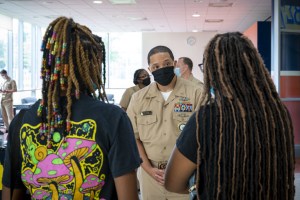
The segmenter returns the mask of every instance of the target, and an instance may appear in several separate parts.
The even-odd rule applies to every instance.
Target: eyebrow
[[[163,60],[163,64],[165,62],[173,62],[171,58],[165,58],[167,59]],[[150,65],[151,68],[153,65],[159,64],[157,62]]]

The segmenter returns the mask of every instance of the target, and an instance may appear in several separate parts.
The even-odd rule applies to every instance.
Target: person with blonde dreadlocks
[[[16,116],[9,131],[8,144],[6,154],[3,182],[3,199],[10,199],[12,193],[14,199],[21,199],[26,188],[29,192],[32,199],[74,199],[78,200],[89,199],[108,200],[113,199],[126,200],[131,199],[138,200],[136,170],[141,162],[130,121],[126,114],[121,108],[103,102],[105,96],[102,79],[103,43],[86,27],[79,24],[68,18],[60,17],[53,21],[47,28],[42,45],[43,59],[41,71],[41,77],[43,81],[42,94],[42,99],[35,104],[21,116]],[[95,88],[100,91],[97,96]]]
[[[205,105],[191,117],[178,139],[167,166],[165,177],[165,187],[170,191],[180,193],[188,193],[188,182],[192,174],[196,170],[196,187],[197,199],[236,199],[293,200],[295,195],[294,176],[294,140],[292,122],[288,111],[281,101],[274,84],[257,50],[249,39],[241,33],[235,32],[215,35],[206,47],[204,55],[204,89],[210,95]],[[210,87],[214,90],[215,98],[211,98]]]

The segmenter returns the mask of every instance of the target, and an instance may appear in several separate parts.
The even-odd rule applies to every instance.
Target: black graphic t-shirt
[[[3,177],[3,184],[9,188],[11,183],[10,174],[21,174],[14,182],[15,188],[25,184],[33,199],[74,199],[78,200],[85,199],[99,199],[104,200],[117,199],[116,191],[113,178],[126,174],[137,168],[140,164],[140,158],[138,152],[131,125],[126,113],[116,106],[103,103],[88,96],[82,95],[80,100],[74,101],[72,106],[71,129],[70,133],[64,139],[63,130],[55,130],[52,137],[52,148],[47,150],[47,137],[40,133],[40,128],[41,122],[37,115],[38,102],[34,106],[25,113],[20,131],[10,134],[9,139],[7,152],[11,151],[10,137],[15,134],[19,134],[15,137],[20,139],[19,147],[13,146],[20,155],[14,154],[12,158],[5,160],[5,174]],[[11,165],[10,160],[17,159],[19,156],[20,160],[14,172],[10,173]],[[17,123],[18,117],[11,124]]]

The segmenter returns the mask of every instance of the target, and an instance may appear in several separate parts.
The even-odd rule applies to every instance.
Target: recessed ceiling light
[[[216,30],[204,30],[201,32],[219,32]]]
[[[200,17],[200,14],[199,13],[195,13],[191,16],[196,17]]]
[[[148,19],[145,17],[128,17],[129,20],[136,21],[144,21]]]
[[[197,31],[199,30],[196,29],[192,30],[192,32],[199,32]]]
[[[53,2],[51,1],[44,1],[43,4],[53,4]]]
[[[104,2],[96,0],[94,1],[93,2],[93,3],[98,4],[102,4]]]
[[[220,2],[218,3],[209,3],[209,7],[232,7],[233,3]]]
[[[223,19],[206,19],[205,22],[208,23],[220,23],[224,21]]]
[[[134,0],[108,0],[113,4],[136,4],[136,1]]]

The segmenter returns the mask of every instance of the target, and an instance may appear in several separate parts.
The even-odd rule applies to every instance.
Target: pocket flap
[[[156,115],[147,115],[145,116],[141,116],[137,117],[137,124],[143,125],[147,125],[155,123],[157,120]]]

